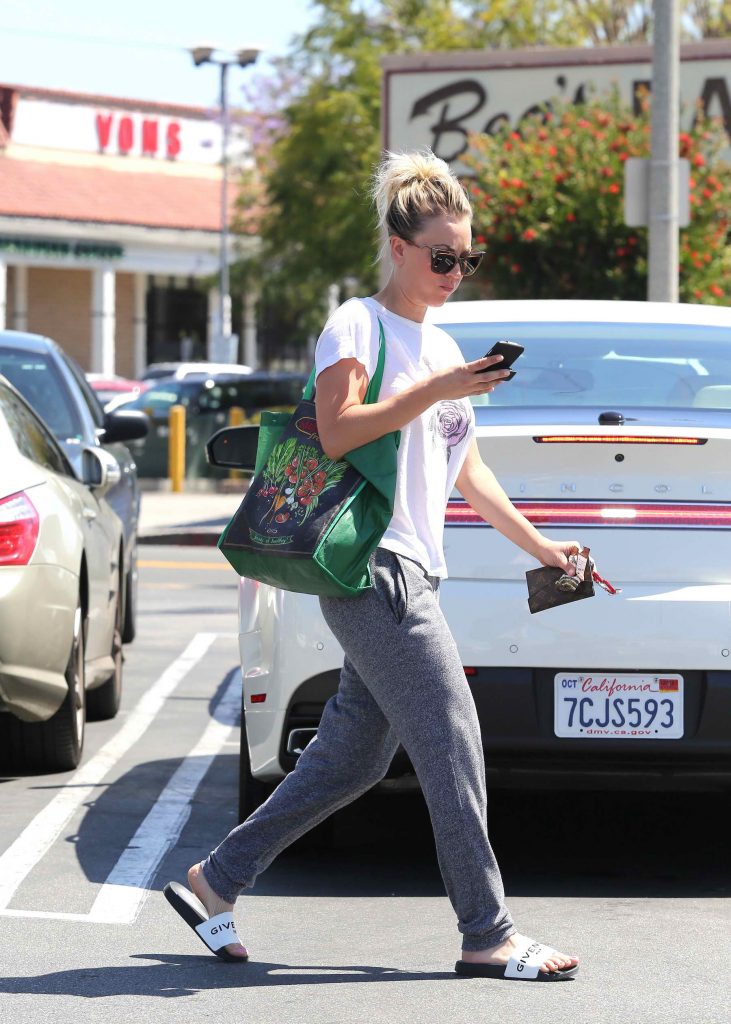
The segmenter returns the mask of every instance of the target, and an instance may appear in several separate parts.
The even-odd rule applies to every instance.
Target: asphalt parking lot
[[[297,1017],[318,1022],[471,1022],[485,1015],[504,1020],[641,1021],[719,1024],[726,1020],[725,973],[731,919],[725,833],[727,805],[720,796],[494,791],[490,801],[491,833],[504,875],[509,906],[521,930],[582,957],[578,980],[550,987],[456,978],[452,970],[460,942],[437,867],[427,812],[419,794],[370,793],[284,853],[237,904],[237,920],[252,957],[247,965],[228,965],[212,958],[164,900],[161,889],[169,879],[183,880],[189,864],[206,854],[235,822],[237,753],[236,578],[210,549],[148,547],[143,556],[140,635],[127,650],[124,708],[117,720],[90,724],[85,761],[77,773],[33,777],[5,772],[0,783],[0,939],[4,951],[0,1003],[6,1018],[32,1022],[54,1019],[121,1024],[131,1016],[174,1021],[220,1018],[234,1012],[267,1024]]]

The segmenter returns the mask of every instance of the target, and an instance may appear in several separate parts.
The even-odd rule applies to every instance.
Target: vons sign
[[[13,145],[102,155],[113,159],[123,157],[213,165],[220,159],[221,127],[206,110],[163,105],[120,100],[101,104],[98,98],[64,93],[20,88],[9,131]]]
[[[115,152],[121,155],[135,154],[150,157],[163,156],[169,159],[174,159],[181,153],[181,123],[175,120],[163,121],[157,118],[145,117],[139,115],[97,112],[95,118],[96,132],[100,153]]]
[[[468,150],[468,133],[495,133],[503,124],[517,124],[520,119],[558,100],[579,103],[593,95],[617,88],[629,107],[635,105],[638,86],[652,87],[652,56],[649,46],[633,46],[553,50],[548,48],[537,50],[491,51],[395,56],[384,58],[382,121],[384,148],[398,151],[428,146],[459,171],[467,171],[458,158]],[[682,46],[680,74],[681,126],[690,126],[699,105],[709,115],[723,118],[730,140],[726,156],[731,159],[731,40],[711,40]]]

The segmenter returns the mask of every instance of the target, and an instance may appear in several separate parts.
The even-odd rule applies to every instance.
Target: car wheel
[[[63,703],[56,713],[47,721],[38,723],[23,722],[10,715],[2,716],[7,719],[5,733],[6,749],[9,760],[23,768],[48,772],[75,769],[80,762],[83,748],[86,715],[84,622],[82,609],[80,601],[75,610],[72,647],[65,674],[68,691]]]
[[[137,599],[138,576],[137,559],[136,549],[131,558],[130,567],[125,577],[124,586],[124,621],[122,631],[122,643],[130,643],[135,639],[136,633]]]
[[[104,683],[87,693],[87,717],[91,720],[104,720],[114,718],[119,710],[122,690],[123,643],[122,622],[122,606],[121,591],[117,597],[111,656],[114,663],[114,671]]]
[[[267,798],[275,787],[256,778],[252,775],[246,727],[245,709],[242,702],[240,737],[238,818],[241,823],[252,814]]]

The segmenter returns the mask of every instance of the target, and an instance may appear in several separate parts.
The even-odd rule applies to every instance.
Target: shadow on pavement
[[[561,894],[578,896],[690,898],[731,895],[731,878],[724,835],[728,816],[728,801],[718,794],[672,793],[543,792],[495,793],[491,799],[491,832],[509,897]]]
[[[121,854],[181,763],[182,757],[141,762],[113,782],[93,788],[77,833],[67,837],[66,841],[74,845],[79,864],[88,880],[95,883],[104,883]],[[170,698],[171,702],[205,701],[205,706],[200,709],[201,729],[212,719],[220,721],[219,707],[224,693],[233,679],[241,674],[239,667],[235,666],[228,671],[218,683],[212,698],[201,698],[175,694]],[[222,788],[226,794],[223,800],[230,802],[236,800],[232,794],[231,761],[237,759],[225,756],[219,759],[230,763]],[[210,785],[211,769],[193,798],[193,812],[202,798],[201,794]],[[221,806],[217,799],[214,805]]]
[[[723,834],[728,814],[717,796],[643,794],[496,792],[490,798],[490,834],[509,896],[726,897],[731,894],[727,849]],[[258,878],[256,895],[356,897],[361,896],[444,896],[428,814],[420,794],[383,794],[374,791],[338,813],[290,847]],[[75,841],[79,863],[90,882],[104,883],[121,852],[180,762],[164,760],[141,764],[103,791],[88,808]],[[203,857],[235,826],[237,756],[220,755],[206,775],[179,843],[172,849],[151,888],[161,889],[171,877],[183,880],[188,866]]]
[[[729,897],[731,890],[725,831],[727,815],[717,797],[636,794],[498,793],[490,798],[490,835],[503,875],[507,897],[527,896],[680,898]],[[329,833],[315,849],[291,847],[262,875],[255,890],[256,894],[328,895],[443,895],[428,815],[420,795],[388,796],[370,795],[336,815]]]
[[[654,897],[727,897],[731,893],[725,832],[729,800],[720,794],[493,790],[488,801],[490,836],[503,874],[507,896]],[[412,896],[443,897],[444,889],[437,863],[429,816],[420,793],[389,793],[376,789],[336,814],[286,850],[259,879],[254,894],[343,897]],[[96,790],[96,798],[88,804],[77,835],[67,839],[75,844],[79,863],[89,881],[102,884],[181,761],[170,759],[140,763],[112,784]],[[188,866],[204,857],[236,824],[238,757],[233,753],[216,757],[192,801],[191,815],[177,844],[169,851],[151,887],[160,890],[170,878],[184,880]],[[221,696],[238,667],[222,678],[206,711],[215,719]]]
[[[67,995],[90,998],[119,995],[139,995],[172,998],[193,995],[201,991],[228,988],[250,988],[354,983],[462,980],[451,971],[425,972],[408,971],[379,966],[355,965],[289,965],[281,963],[249,962],[241,965],[224,963],[208,956],[181,956],[146,954],[135,954],[130,959],[159,962],[154,966],[119,966],[75,969],[28,977],[8,977],[0,979],[0,994]]]

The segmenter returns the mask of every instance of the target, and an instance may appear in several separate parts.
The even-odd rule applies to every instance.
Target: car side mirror
[[[85,447],[82,452],[81,470],[82,474],[82,482],[92,490],[100,498],[120,482],[122,474],[119,464],[113,456],[102,448]]]
[[[259,425],[245,425],[224,428],[215,433],[208,441],[206,447],[207,458],[209,463],[220,468],[238,469],[246,472],[253,473],[255,467],[259,433]]]
[[[138,410],[117,409],[106,413],[104,419],[104,431],[102,440],[105,444],[135,440],[146,437],[149,430],[149,419],[146,413]]]

